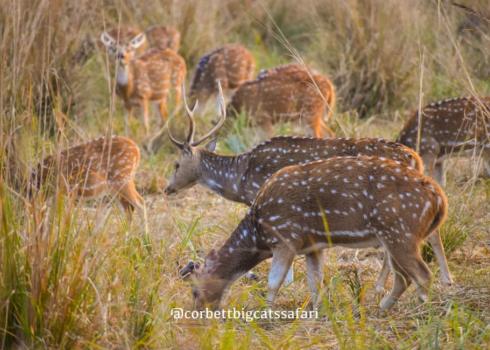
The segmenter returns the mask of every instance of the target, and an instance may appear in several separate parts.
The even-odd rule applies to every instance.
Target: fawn
[[[246,81],[252,79],[255,68],[255,60],[252,54],[244,47],[238,44],[227,44],[208,53],[201,58],[198,63],[192,81],[190,91],[190,97],[193,101],[198,100],[203,104],[212,96],[218,92],[217,80],[225,91],[226,93],[236,89]]]
[[[128,133],[128,119],[132,112],[133,107],[142,107],[144,124],[147,137],[149,133],[149,104],[151,100],[157,102],[162,120],[166,122],[167,114],[167,99],[172,86],[175,91],[175,103],[177,107],[180,103],[181,95],[181,86],[185,80],[186,68],[184,59],[174,51],[170,49],[161,50],[157,49],[149,49],[140,56],[136,56],[136,50],[144,44],[147,39],[142,32],[130,40],[128,44],[120,44],[105,31],[101,36],[101,41],[107,48],[110,54],[117,60],[116,77],[116,92],[123,100],[127,112],[125,116],[125,129]]]
[[[227,199],[245,204],[251,205],[262,185],[277,171],[287,166],[307,163],[318,160],[341,156],[357,156],[362,155],[379,157],[393,160],[402,166],[411,167],[423,174],[423,165],[422,161],[416,152],[408,147],[381,139],[366,138],[358,139],[347,139],[343,138],[325,139],[290,137],[276,137],[243,154],[232,156],[219,155],[213,152],[216,142],[211,142],[205,147],[199,147],[205,140],[213,138],[225,121],[226,115],[224,110],[220,109],[220,122],[208,133],[206,137],[197,142],[193,140],[195,132],[195,123],[193,113],[188,107],[184,98],[189,124],[188,133],[184,142],[176,140],[168,131],[170,139],[181,151],[179,160],[175,164],[175,170],[165,190],[165,194],[172,194],[198,183],[205,186]],[[441,270],[441,279],[444,284],[451,284],[452,280],[439,233],[436,232],[428,238],[433,248]],[[385,256],[382,271],[376,285],[376,290],[383,291],[388,273],[388,260]]]
[[[140,161],[140,152],[138,146],[129,138],[117,136],[111,137],[101,137],[85,143],[62,150],[43,159],[32,171],[28,183],[28,194],[31,196],[43,187],[50,193],[61,191],[75,198],[90,198],[106,194],[110,194],[118,198],[122,206],[130,218],[135,208],[144,211],[144,201],[136,189],[134,178],[135,173]]]
[[[414,113],[404,126],[398,138],[398,142],[418,150],[426,166],[428,173],[436,178],[438,182],[444,186],[446,181],[444,173],[444,160],[455,152],[466,151],[473,151],[478,156],[482,157],[487,175],[490,176],[490,97],[478,99],[473,97],[449,99],[432,103],[423,108],[420,129],[420,144],[417,148],[418,132],[418,112]]]
[[[289,64],[261,72],[256,79],[243,83],[234,94],[228,108],[231,113],[239,113],[243,111],[250,113],[256,124],[264,129],[270,137],[273,133],[272,125],[277,122],[304,118],[309,125],[315,137],[334,136],[333,131],[325,124],[324,115],[331,116],[335,103],[335,93],[333,83],[323,75],[313,72],[298,64]]]
[[[316,304],[323,277],[322,266],[322,249],[337,245],[354,248],[383,247],[387,255],[394,278],[392,291],[382,299],[380,306],[383,311],[393,306],[412,281],[416,284],[419,297],[425,302],[431,276],[431,272],[420,256],[420,244],[445,221],[447,213],[447,200],[445,194],[435,181],[412,168],[404,167],[392,160],[383,160],[377,157],[358,156],[354,157],[339,157],[286,167],[278,171],[263,185],[249,211],[228,239],[217,252],[213,250],[207,255],[203,266],[191,265],[193,280],[193,295],[198,308],[208,305],[217,307],[225,290],[233,281],[264,260],[273,257],[269,277],[267,302],[272,304],[294,258],[298,254],[306,256],[308,282],[312,295],[312,303]]]

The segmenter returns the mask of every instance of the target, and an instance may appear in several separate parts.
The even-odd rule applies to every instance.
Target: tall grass
[[[0,215],[0,348],[234,348],[254,346],[270,348],[328,347],[347,348],[477,348],[489,343],[488,292],[471,287],[490,280],[489,259],[481,244],[488,239],[488,182],[473,182],[472,192],[450,189],[451,206],[466,210],[453,210],[444,232],[458,279],[465,287],[438,294],[435,287],[432,303],[419,307],[411,293],[401,301],[397,314],[377,315],[377,297],[369,293],[377,270],[370,265],[348,266],[338,264],[336,250],[329,260],[320,321],[302,322],[247,322],[235,320],[198,323],[175,322],[169,315],[171,307],[191,307],[187,284],[178,278],[178,268],[191,259],[201,259],[205,251],[221,242],[238,222],[245,209],[198,189],[172,200],[162,199],[160,192],[176,154],[168,143],[154,156],[145,155],[136,180],[145,192],[158,193],[147,197],[151,237],[142,236],[139,218],[130,225],[116,209],[107,209],[106,202],[77,203],[59,194],[26,201],[19,196],[18,187],[30,167],[51,151],[106,132],[123,133],[121,102],[115,100],[108,60],[97,41],[103,29],[125,23],[142,27],[159,23],[175,25],[182,33],[182,53],[190,70],[203,53],[221,44],[239,40],[253,51],[260,69],[296,59],[298,54],[309,64],[330,76],[337,86],[339,99],[335,128],[341,136],[393,136],[400,128],[404,112],[418,105],[421,56],[424,52],[423,101],[447,96],[490,92],[490,51],[487,20],[472,17],[464,10],[439,1],[364,0],[273,0],[251,1],[150,0],[76,1],[48,0],[0,0]],[[260,140],[244,115],[236,119],[218,146],[225,153],[241,152]],[[252,309],[263,307],[265,282],[239,282],[228,297],[230,304]],[[300,268],[295,284],[281,291],[278,307],[292,309],[309,300],[304,273]],[[140,120],[131,120],[131,136],[139,142],[144,138]],[[473,1],[467,4],[481,13],[490,13],[487,2]],[[198,120],[198,127],[209,127],[209,115]],[[295,132],[288,125],[278,127],[279,134]],[[266,263],[256,273],[266,276]],[[176,118],[176,128],[183,127],[182,118]],[[11,131],[16,148],[9,147]],[[100,216],[109,218],[100,224]]]

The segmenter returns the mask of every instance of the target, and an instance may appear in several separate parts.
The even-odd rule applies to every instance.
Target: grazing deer
[[[161,118],[165,121],[167,117],[167,99],[172,86],[175,91],[175,104],[179,106],[181,97],[181,87],[185,79],[186,67],[184,59],[171,49],[160,50],[156,49],[150,49],[136,58],[136,50],[147,41],[143,32],[130,40],[128,44],[120,44],[105,31],[101,36],[101,41],[107,48],[110,54],[117,60],[116,83],[116,92],[123,99],[126,110],[125,122],[126,134],[128,127],[128,119],[132,112],[133,107],[142,107],[145,130],[147,135],[149,134],[149,104],[151,100],[158,103]]]
[[[193,113],[188,107],[184,98],[184,103],[189,121],[189,130],[184,142],[179,141],[168,132],[170,139],[181,151],[180,158],[175,164],[175,170],[165,190],[166,194],[170,195],[199,183],[227,199],[245,204],[251,205],[263,184],[277,171],[287,166],[307,163],[318,160],[342,156],[375,156],[392,160],[403,166],[414,168],[418,172],[423,173],[423,165],[422,161],[416,152],[410,148],[394,142],[374,138],[351,139],[338,138],[330,139],[303,138],[297,137],[277,137],[261,144],[248,152],[235,156],[225,156],[212,153],[216,144],[212,142],[205,147],[199,147],[205,140],[213,138],[225,121],[226,115],[223,109],[219,110],[221,117],[219,122],[206,136],[198,141],[194,141],[195,125]],[[444,284],[451,284],[452,281],[439,233],[436,232],[428,238],[433,248],[441,270],[441,279]],[[377,291],[383,291],[388,273],[388,261],[385,256],[382,271],[376,285]]]
[[[310,71],[306,68],[297,64],[290,64],[261,72],[256,79],[246,82],[240,86],[233,96],[228,108],[231,113],[249,112],[254,122],[265,130],[269,136],[273,133],[272,125],[280,121],[285,121],[303,118],[309,125],[315,137],[321,138],[327,135],[334,136],[333,131],[327,127],[323,118],[326,113],[329,118],[335,105],[335,94],[333,84],[324,76]]]
[[[414,113],[404,126],[398,138],[398,142],[418,150],[425,164],[428,173],[436,178],[438,182],[444,186],[446,181],[444,173],[444,160],[454,154],[463,151],[473,151],[475,155],[483,158],[486,172],[490,177],[490,97],[478,99],[473,97],[465,98],[449,99],[432,103],[426,106],[422,110],[419,147],[417,147],[419,128],[418,112]]]
[[[134,175],[140,160],[140,151],[135,142],[128,138],[117,136],[111,137],[102,137],[61,151],[42,160],[32,171],[28,184],[28,193],[31,195],[42,188],[46,188],[51,193],[58,190],[76,198],[90,198],[110,193],[118,199],[130,217],[135,208],[144,210],[144,201],[137,191],[134,180]]]
[[[145,32],[147,38],[150,44],[150,47],[161,49],[170,49],[176,52],[178,52],[180,45],[181,36],[179,31],[173,27],[167,26],[150,26]]]
[[[267,302],[272,304],[294,258],[298,254],[306,256],[308,282],[314,305],[318,300],[318,292],[323,278],[322,265],[322,249],[337,245],[354,248],[383,247],[387,255],[395,279],[391,292],[382,299],[380,307],[385,310],[393,306],[412,281],[416,284],[419,297],[425,301],[432,274],[420,256],[420,244],[445,221],[447,213],[447,202],[445,194],[435,181],[414,169],[402,166],[394,161],[372,157],[360,156],[355,157],[338,157],[284,168],[274,174],[262,187],[247,214],[218,252],[212,250],[207,256],[203,267],[193,269],[193,293],[197,307],[218,305],[226,288],[236,279],[264,260],[272,257],[272,264],[269,276]]]
[[[203,104],[212,96],[218,92],[217,80],[219,81],[226,93],[236,89],[246,81],[252,79],[255,68],[255,60],[252,54],[244,47],[238,44],[228,44],[216,49],[202,57],[199,61],[191,84],[190,93],[191,100],[198,100]]]

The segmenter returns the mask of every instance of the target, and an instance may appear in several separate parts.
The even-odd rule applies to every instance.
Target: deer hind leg
[[[142,101],[143,117],[143,121],[145,129],[146,136],[150,135],[149,134],[150,129],[149,120],[149,103],[148,99],[143,99]]]
[[[319,291],[321,288],[323,281],[323,251],[317,251],[306,255],[307,273],[307,278],[309,286],[311,293],[311,301],[313,308],[317,307],[319,300]]]
[[[441,186],[444,187],[446,186],[446,175],[444,169],[444,161],[442,160],[437,160],[434,166],[434,177]]]
[[[145,213],[145,208],[144,201],[140,194],[137,192],[135,184],[133,180],[127,182],[123,187],[119,189],[118,193],[120,202],[122,206],[127,214],[130,221],[135,208],[144,213]]]
[[[392,254],[393,246],[390,253],[390,261],[394,274],[394,285],[390,294],[381,301],[381,308],[385,310],[391,307],[403,293],[409,285],[412,280],[417,284],[417,292],[421,301],[426,301],[428,298],[428,291],[431,278],[431,273],[424,261],[422,259],[418,248],[414,247],[402,250],[398,248],[396,254]]]
[[[310,124],[310,128],[312,129],[314,137],[319,138],[330,137],[335,137],[335,133],[328,127],[323,119],[323,113],[317,113],[314,118],[312,118],[309,124]]]
[[[421,156],[424,164],[426,174],[431,177],[435,179],[438,183],[442,185],[440,181],[441,181],[440,173],[436,170],[437,164],[437,159],[436,155],[432,154],[425,154]]]
[[[281,246],[274,249],[272,262],[271,269],[269,273],[268,286],[268,291],[267,302],[271,307],[276,297],[277,293],[285,278],[287,273],[291,266],[294,258],[295,254],[291,247],[285,246]]]
[[[382,299],[379,307],[383,310],[387,310],[392,307],[407,288],[410,284],[410,280],[407,273],[404,270],[397,262],[395,262],[391,255],[389,253],[385,254],[388,256],[389,262],[388,262],[391,267],[392,271],[394,275],[394,279],[393,286],[391,292]]]
[[[168,117],[168,111],[167,107],[168,97],[168,91],[165,91],[162,95],[162,97],[158,103],[160,117],[164,124],[167,121]]]
[[[380,272],[377,280],[375,284],[375,291],[378,293],[382,293],[384,290],[386,283],[390,271],[389,258],[389,254],[385,250],[384,254],[382,268]]]
[[[432,247],[438,263],[439,264],[441,281],[444,285],[449,286],[454,283],[448,266],[446,257],[442,241],[438,229],[428,236],[428,241]]]

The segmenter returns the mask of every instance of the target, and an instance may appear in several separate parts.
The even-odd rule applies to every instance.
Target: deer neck
[[[116,77],[117,89],[120,94],[126,98],[130,95],[133,89],[133,75],[129,65],[120,62],[117,67],[116,72]]]
[[[255,227],[252,222],[251,218],[248,214],[241,222],[221,248],[217,251],[217,261],[215,261],[211,274],[214,278],[221,280],[226,281],[224,288],[250,270],[262,261],[272,256],[271,251],[264,247],[262,250],[259,246],[260,244]]]
[[[226,156],[218,155],[208,151],[203,151],[201,154],[200,165],[200,184],[207,187],[227,199],[238,202],[245,203],[245,198],[242,194],[242,177],[247,166],[247,160],[245,155],[233,156]]]

